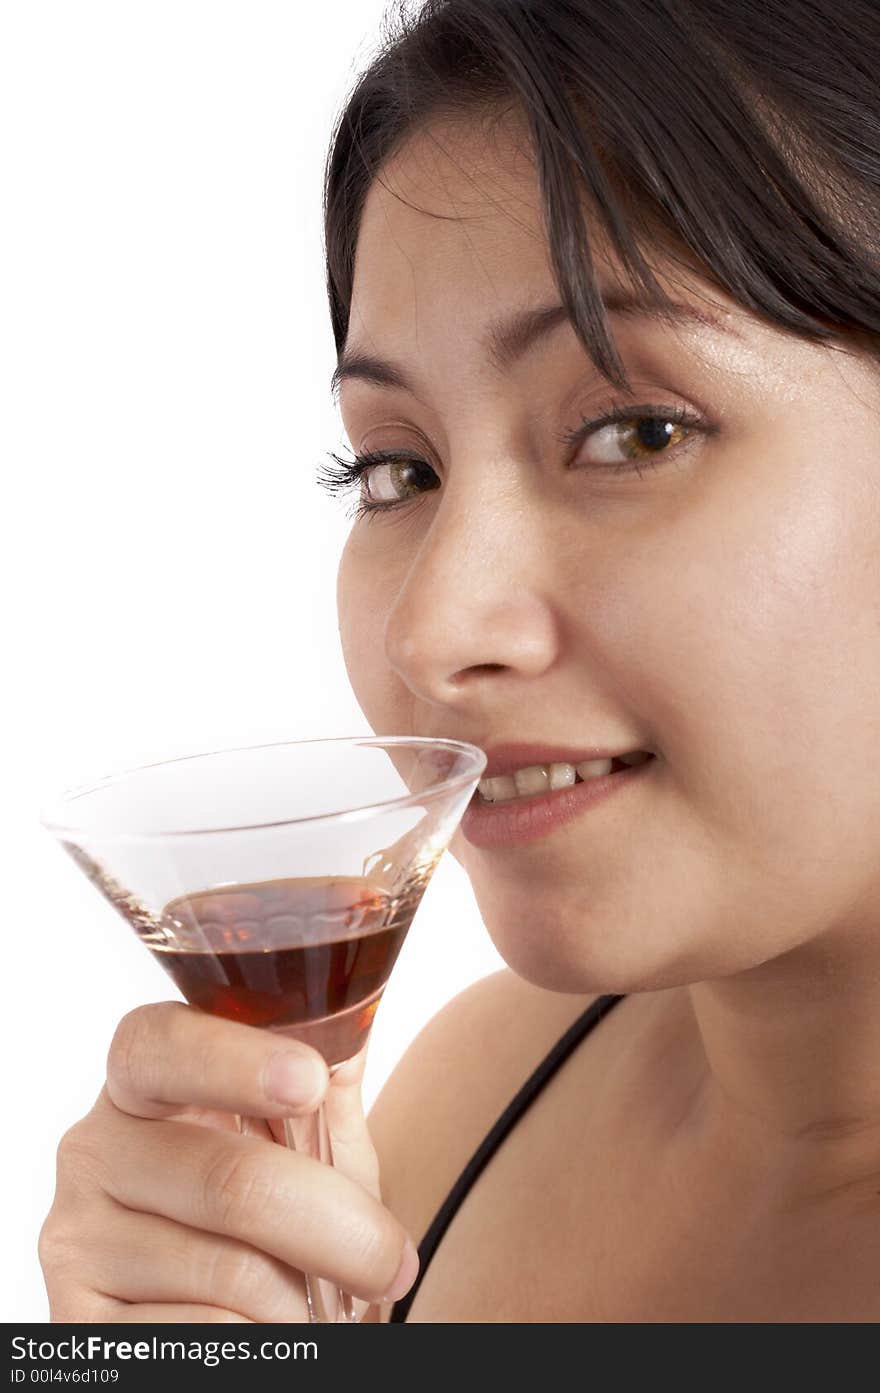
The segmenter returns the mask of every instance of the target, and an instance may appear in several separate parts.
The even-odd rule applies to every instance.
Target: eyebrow
[[[483,342],[488,357],[499,370],[505,371],[518,361],[537,343],[563,324],[572,322],[566,309],[561,303],[520,310],[508,318],[491,324]],[[734,327],[709,311],[676,301],[660,302],[627,290],[611,290],[601,296],[607,312],[633,317],[660,320],[712,329],[737,337],[742,337]],[[401,389],[418,396],[415,386],[403,368],[387,360],[357,350],[344,348],[331,379],[330,390],[334,398],[342,381],[356,379],[376,386]]]

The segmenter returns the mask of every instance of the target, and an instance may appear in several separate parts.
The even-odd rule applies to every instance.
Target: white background
[[[175,995],[172,985],[123,923],[35,823],[40,805],[60,789],[126,765],[229,744],[363,733],[369,730],[347,682],[335,623],[335,572],[348,526],[345,503],[325,497],[314,482],[317,463],[346,442],[328,388],[335,355],[325,296],[320,227],[323,166],[334,118],[379,38],[384,5],[374,0],[303,6],[295,0],[5,0],[0,9],[0,511],[3,612],[2,881],[3,1236],[0,1320],[45,1320],[48,1315],[35,1241],[52,1198],[58,1137],[95,1101],[115,1023],[133,1005]],[[428,891],[374,1026],[366,1084],[368,1104],[422,1023],[462,986],[500,966],[460,867],[446,856]]]

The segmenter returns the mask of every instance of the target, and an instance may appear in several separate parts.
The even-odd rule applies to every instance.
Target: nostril
[[[506,671],[506,665],[498,663],[488,663],[486,664],[476,664],[461,670],[453,675],[449,680],[451,685],[459,687],[474,675],[483,675],[489,673]]]

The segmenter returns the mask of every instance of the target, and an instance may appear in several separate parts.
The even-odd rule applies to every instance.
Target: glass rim
[[[80,836],[103,842],[126,842],[157,841],[238,832],[256,831],[313,822],[356,820],[367,817],[377,811],[409,807],[430,800],[464,786],[474,779],[473,772],[447,778],[420,793],[410,793],[334,812],[224,826],[164,830],[160,832],[146,832],[90,829],[62,817],[65,810],[78,799],[107,788],[133,775],[162,767],[224,755],[295,746],[318,745],[420,746],[441,747],[482,757],[484,770],[487,760],[486,753],[472,743],[440,737],[358,735],[339,737],[321,737],[305,740],[284,740],[206,750],[129,767],[106,775],[102,778],[66,790],[42,807],[38,815],[38,822],[43,828],[57,836],[73,839]]]

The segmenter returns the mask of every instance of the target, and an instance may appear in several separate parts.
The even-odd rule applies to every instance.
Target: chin
[[[684,985],[698,979],[669,963],[647,962],[643,953],[637,950],[629,954],[601,945],[590,945],[582,941],[572,944],[548,938],[537,941],[532,934],[515,933],[509,924],[493,925],[487,921],[487,930],[498,952],[516,975],[541,989],[568,994],[626,994],[655,991]]]
[[[583,888],[563,890],[566,862],[546,860],[529,879],[491,870],[458,833],[450,848],[468,876],[484,925],[498,953],[516,975],[542,989],[571,994],[625,994],[669,990],[759,970],[772,960],[798,950],[806,940],[804,926],[790,907],[760,896],[731,895],[729,878],[717,883],[710,873],[702,880],[682,875],[654,885],[652,897],[631,886],[609,886],[603,899],[590,903]],[[767,923],[774,925],[773,941],[768,940]],[[679,886],[687,883],[690,893],[683,897]]]
[[[545,990],[573,994],[626,994],[667,990],[746,971],[766,960],[766,951],[740,943],[733,952],[729,938],[716,942],[677,939],[659,932],[656,918],[650,925],[627,923],[625,914],[585,916],[582,906],[572,912],[539,895],[533,898],[544,901],[541,909],[523,899],[511,899],[474,886],[483,923],[499,954],[519,977]]]

